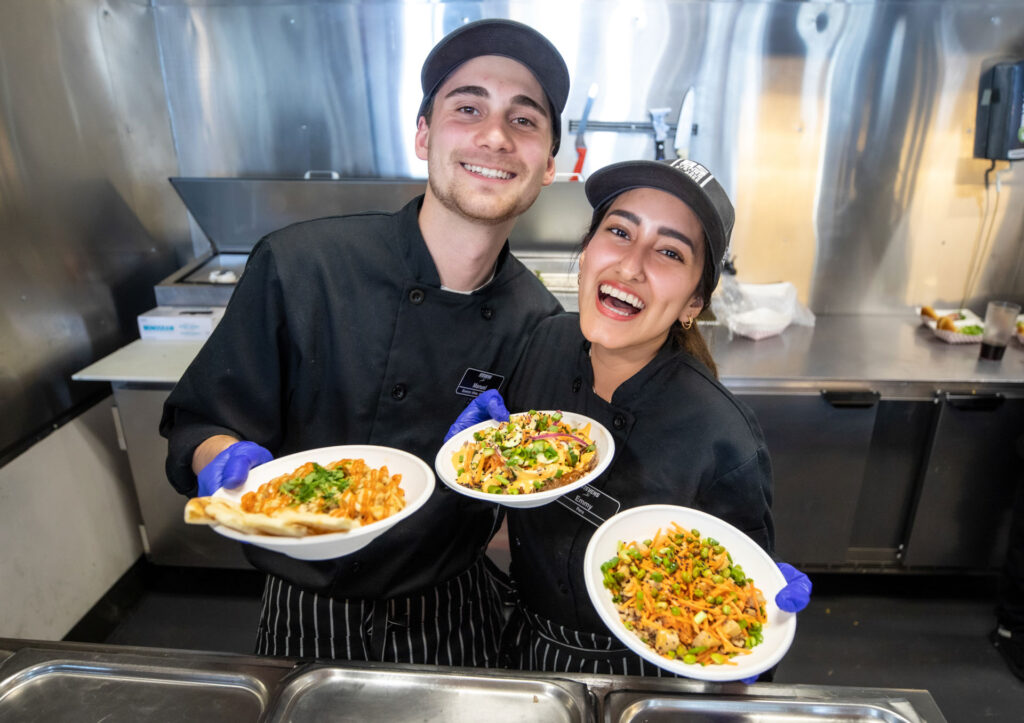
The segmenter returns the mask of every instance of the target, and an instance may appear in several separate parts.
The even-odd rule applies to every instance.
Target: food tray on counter
[[[0,723],[23,721],[71,722],[202,721],[274,722],[351,721],[570,721],[582,723],[633,723],[683,720],[740,721],[778,720],[827,722],[946,723],[928,691],[807,685],[716,683],[678,678],[647,678],[576,673],[551,673],[366,662],[320,662],[219,653],[64,642],[28,641],[0,638]]]
[[[922,314],[920,307],[918,311],[922,324],[931,329],[935,336],[948,343],[956,344],[971,343],[978,343],[982,342],[984,322],[979,316],[969,309],[964,308],[958,309],[934,309],[935,313],[940,317],[949,316],[956,316],[952,321],[957,330],[939,329],[937,320],[928,317]],[[963,333],[959,330],[968,328],[978,330],[977,333]]]
[[[882,697],[872,698],[869,694],[860,700],[802,700],[798,698],[774,698],[759,696],[742,697],[653,693],[649,691],[617,691],[606,695],[604,720],[617,723],[665,723],[688,720],[713,721],[785,721],[795,723],[805,722],[839,721],[850,723],[861,721],[877,723],[919,723],[933,718],[922,718],[909,701]]]
[[[45,721],[49,723],[74,723],[91,720],[113,723],[145,720],[202,722],[239,721],[259,721],[270,706],[272,688],[289,667],[260,666],[259,670],[234,662],[208,658],[183,662],[183,656],[128,652],[113,655],[89,650],[32,648],[28,647],[16,651],[0,663],[0,721]]]
[[[325,665],[316,665],[296,674],[284,686],[266,723],[282,723],[294,721],[396,721],[409,720],[467,722],[486,720],[490,723],[537,720],[566,723],[586,720],[588,707],[586,686],[566,680],[475,674],[458,669],[442,673],[426,670],[356,669]]]

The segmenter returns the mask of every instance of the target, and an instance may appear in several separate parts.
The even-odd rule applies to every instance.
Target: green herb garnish
[[[316,498],[322,498],[327,504],[333,501],[350,486],[350,480],[343,468],[328,469],[314,463],[312,472],[303,477],[289,480],[281,484],[280,490],[290,495],[295,499],[291,506],[307,503]]]

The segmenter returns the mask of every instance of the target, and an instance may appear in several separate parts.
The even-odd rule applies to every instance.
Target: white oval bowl
[[[709,681],[731,681],[745,679],[764,672],[779,662],[788,650],[794,638],[796,627],[796,615],[779,610],[774,598],[787,582],[775,563],[763,549],[737,528],[714,516],[691,508],[669,505],[648,505],[629,509],[610,518],[598,528],[588,544],[584,560],[584,577],[591,601],[605,624],[619,640],[640,657],[663,669],[685,677]],[[734,656],[735,665],[715,665],[701,666],[663,657],[624,626],[613,602],[611,592],[604,587],[601,565],[617,555],[619,541],[632,542],[652,538],[659,529],[669,529],[673,521],[688,530],[696,528],[703,537],[713,537],[730,553],[734,561],[742,566],[744,573],[765,594],[767,622],[763,627],[763,642],[746,655]]]
[[[514,508],[529,508],[544,505],[595,480],[610,464],[614,455],[615,445],[613,437],[603,425],[586,416],[569,412],[561,412],[563,418],[572,428],[591,424],[591,437],[596,445],[598,458],[595,467],[579,479],[565,486],[545,491],[521,495],[510,495],[490,493],[471,489],[458,483],[456,470],[452,463],[452,457],[466,441],[471,441],[475,432],[483,429],[497,427],[500,423],[491,419],[466,429],[450,438],[440,449],[435,460],[435,469],[442,482],[458,493],[472,498],[495,503]],[[551,414],[558,410],[538,410],[544,414]]]
[[[213,529],[223,536],[285,554],[296,559],[309,560],[321,560],[337,558],[357,551],[401,521],[415,513],[430,498],[435,486],[434,474],[427,464],[412,454],[393,448],[371,445],[344,445],[307,450],[276,459],[252,469],[244,483],[236,489],[220,489],[213,495],[238,503],[246,492],[253,491],[263,484],[284,474],[288,474],[307,462],[323,465],[343,459],[363,459],[371,469],[387,466],[390,475],[401,474],[401,488],[405,491],[406,506],[399,512],[386,518],[349,531],[311,535],[304,537],[290,537],[243,533],[221,525],[214,525]]]

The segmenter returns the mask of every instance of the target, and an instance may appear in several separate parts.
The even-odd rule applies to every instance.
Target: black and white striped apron
[[[535,614],[517,605],[502,635],[500,658],[503,666],[515,669],[552,672],[678,677],[646,661],[628,649],[614,637],[597,633],[576,631]]]
[[[484,667],[496,665],[500,633],[504,620],[500,596],[485,559],[481,558],[474,566],[454,578],[412,596],[380,600],[335,598],[308,592],[272,575],[266,577],[255,654],[306,658],[375,661]]]

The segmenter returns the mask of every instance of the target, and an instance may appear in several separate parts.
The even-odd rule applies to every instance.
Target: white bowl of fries
[[[457,493],[476,499],[496,503],[515,508],[531,508],[549,503],[588,484],[603,473],[614,457],[615,446],[614,439],[609,431],[594,419],[578,414],[553,410],[537,410],[535,414],[546,415],[558,414],[571,428],[583,428],[590,424],[590,438],[597,449],[594,466],[572,482],[559,487],[521,494],[494,493],[472,488],[459,483],[459,475],[456,466],[456,456],[465,444],[473,442],[475,432],[498,427],[500,423],[491,419],[470,427],[451,437],[440,449],[435,460],[435,469],[442,482]],[[528,413],[512,413],[514,418]]]
[[[338,532],[321,532],[314,528],[299,536],[288,536],[284,534],[264,534],[247,524],[244,515],[234,528],[225,524],[213,524],[212,529],[223,536],[285,554],[294,558],[308,560],[321,560],[337,558],[357,551],[414,513],[427,502],[435,487],[435,477],[428,465],[412,454],[393,448],[370,445],[344,445],[308,450],[276,459],[252,469],[244,484],[234,489],[219,489],[210,499],[239,505],[244,495],[277,478],[291,473],[308,462],[326,466],[340,460],[364,460],[369,471],[387,467],[388,479],[400,474],[399,486],[404,494],[404,506],[385,517]]]
[[[665,670],[686,677],[710,681],[733,681],[746,679],[764,672],[778,663],[789,649],[795,635],[796,615],[779,610],[774,598],[786,583],[782,573],[766,552],[740,530],[718,518],[695,509],[670,505],[648,505],[629,509],[610,518],[595,532],[588,545],[584,560],[584,576],[590,599],[605,625],[627,647],[642,658]],[[611,560],[628,558],[620,551],[619,543],[643,542],[655,539],[658,532],[671,530],[673,522],[685,530],[698,530],[702,538],[712,538],[725,549],[732,560],[731,564],[742,569],[736,574],[747,581],[736,590],[741,594],[751,594],[750,581],[764,596],[764,620],[759,633],[764,639],[743,653],[703,665],[698,662],[685,662],[677,650],[688,646],[684,641],[672,652],[673,658],[666,657],[628,628],[610,590],[604,584],[606,571],[601,567]],[[694,627],[722,623],[713,618],[722,608],[722,603],[711,613],[698,609],[705,601],[698,601],[696,595],[676,601],[667,586],[662,594],[664,605],[641,619],[648,632],[661,626],[655,623],[658,613],[682,617],[689,614],[695,622]],[[672,574],[658,567],[657,572],[666,576],[659,579],[648,573],[660,586],[673,580]],[[630,614],[630,605],[625,603],[625,616]],[[686,652],[693,652],[697,647],[690,647]],[[691,611],[689,602],[697,605]],[[653,601],[639,600],[645,605]],[[672,629],[665,626],[666,634]]]

